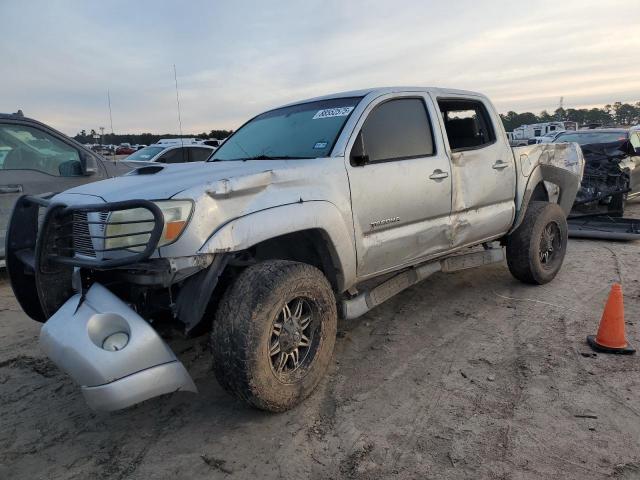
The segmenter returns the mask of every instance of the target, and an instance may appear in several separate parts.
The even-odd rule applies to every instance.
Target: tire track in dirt
[[[569,333],[569,324],[576,326],[581,324],[580,318],[587,318],[593,314],[593,300],[606,294],[608,285],[603,288],[592,289],[587,295],[583,292],[577,292],[575,288],[570,288],[576,295],[572,297],[565,297],[568,303],[564,309],[564,314],[554,315],[554,309],[550,308],[545,317],[559,319],[554,328],[545,328],[543,336],[538,339],[551,346],[555,345],[552,338],[560,337],[566,340],[561,344],[551,348],[552,352],[546,356],[559,359],[554,363],[547,358],[547,363],[542,373],[546,373],[548,389],[557,392],[552,404],[558,403],[558,409],[567,417],[573,417],[575,411],[562,404],[567,403],[566,393],[571,391],[571,387],[567,385],[567,378],[571,378],[570,371],[573,364],[566,358],[567,354],[575,356],[578,376],[575,380],[569,380],[569,382],[581,382],[580,378],[589,378],[590,383],[594,383],[602,387],[601,381],[586,369],[580,351],[585,349],[575,345],[577,340],[576,335]],[[562,455],[547,445],[548,439],[542,440],[531,429],[521,423],[519,430],[533,442],[534,448],[527,453],[533,464],[543,464],[549,467],[549,463],[554,464],[557,472],[562,472],[568,478],[580,478],[585,472],[589,472],[592,478],[608,478],[610,472],[583,464],[584,460],[577,461]],[[618,261],[613,267],[616,277],[621,274],[620,265]],[[544,476],[544,472],[538,471],[538,475]],[[559,296],[558,292],[547,292]],[[603,395],[608,394],[603,391]]]
[[[442,404],[443,399],[448,393],[445,388],[446,378],[452,374],[452,366],[460,355],[461,350],[469,348],[468,342],[461,342],[460,338],[463,332],[473,331],[472,324],[478,322],[478,317],[483,317],[484,311],[476,311],[472,314],[468,315],[464,321],[445,326],[446,333],[439,332],[434,333],[435,337],[440,333],[440,338],[436,338],[428,333],[426,338],[428,342],[392,372],[385,376],[385,381],[358,397],[357,402],[371,402],[382,395],[385,390],[393,387],[393,381],[406,377],[415,371],[422,371],[426,360],[428,361],[430,377],[428,381],[418,386],[414,393],[417,398],[413,400],[409,398],[399,404],[398,410],[402,411],[402,416],[412,419],[408,433],[396,440],[382,456],[386,465],[384,472],[391,473],[398,471],[404,455],[414,455],[419,446],[418,431],[430,423],[429,418],[435,410],[440,410],[437,406]],[[339,447],[335,449],[336,453],[351,452],[342,461],[352,462],[351,453],[360,459],[360,452],[370,452],[367,432],[352,423],[347,427],[341,422],[342,428],[337,434],[340,438]],[[447,355],[432,358],[432,350],[441,350],[446,349]],[[429,328],[436,319],[432,318],[422,327]],[[462,280],[451,277],[450,282],[458,283]],[[426,335],[422,334],[422,344]],[[390,330],[394,325],[388,325]],[[489,304],[486,309],[492,308]]]

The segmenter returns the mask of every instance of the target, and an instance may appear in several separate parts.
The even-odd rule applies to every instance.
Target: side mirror
[[[97,161],[92,155],[82,152],[80,156],[80,160],[81,164],[82,174],[86,176],[90,176],[96,174],[98,170]]]
[[[365,151],[363,135],[362,131],[360,131],[356,138],[350,154],[350,162],[352,166],[363,166],[369,162],[369,157]]]

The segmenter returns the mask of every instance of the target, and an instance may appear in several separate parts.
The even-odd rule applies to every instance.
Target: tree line
[[[603,126],[628,126],[635,125],[640,123],[640,101],[634,104],[618,102],[612,104],[608,104],[601,108],[579,109],[567,108],[569,109],[558,108],[552,114],[545,110],[538,115],[530,112],[518,113],[511,111],[505,114],[499,114],[506,130],[510,131],[522,125],[545,122],[556,121],[574,121],[581,125],[597,124]]]
[[[132,134],[118,134],[106,133],[100,138],[96,139],[95,134],[100,135],[94,128],[88,132],[84,129],[72,138],[84,144],[91,143],[91,144],[100,143],[107,145],[118,145],[122,143],[129,143],[133,145],[141,145],[139,144],[149,145],[155,143],[163,138],[180,138],[223,139],[229,136],[234,131],[230,130],[212,130],[209,132],[203,132],[199,134],[184,134],[181,136],[178,134],[154,134],[150,133]]]

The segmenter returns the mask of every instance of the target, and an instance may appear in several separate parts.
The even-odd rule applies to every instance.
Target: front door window
[[[385,102],[375,108],[368,117],[362,128],[360,143],[355,146],[365,149],[362,153],[367,156],[368,163],[426,157],[434,154],[433,137],[424,101],[416,98],[402,98]]]
[[[71,146],[49,134],[29,126],[10,124],[0,125],[0,170],[31,170],[41,172],[53,176],[70,177],[82,175],[82,170],[79,152]]]

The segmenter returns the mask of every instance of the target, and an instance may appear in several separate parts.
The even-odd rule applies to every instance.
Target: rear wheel
[[[322,272],[309,265],[290,261],[272,260],[249,267],[241,274],[222,299],[212,328],[211,341],[214,358],[214,372],[221,385],[227,390],[257,408],[277,412],[292,408],[311,393],[327,370],[334,347],[337,324],[336,302],[332,289]]]
[[[532,201],[529,205],[521,224],[507,239],[506,255],[509,269],[513,276],[524,283],[535,284],[544,284],[550,282],[556,276],[562,265],[565,256],[568,239],[568,230],[566,218],[562,209],[556,204],[546,202]]]

